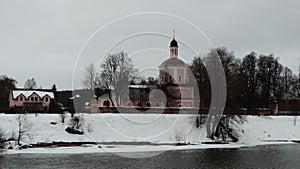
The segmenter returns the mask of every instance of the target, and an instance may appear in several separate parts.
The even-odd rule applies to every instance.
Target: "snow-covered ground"
[[[279,143],[283,140],[287,141],[296,140],[300,140],[300,122],[296,117],[280,116],[246,116],[248,122],[244,123],[240,131],[242,131],[239,142],[225,145],[204,145],[198,144],[205,141],[206,134],[205,129],[196,128],[195,122],[195,115],[151,114],[81,114],[84,118],[84,135],[76,135],[67,133],[64,129],[70,125],[70,116],[67,117],[65,124],[62,124],[59,115],[55,114],[28,114],[26,124],[29,128],[28,133],[29,137],[25,136],[22,141],[27,143],[50,142],[48,143],[61,141],[66,142],[99,142],[99,145],[90,145],[86,147],[71,147],[49,148],[39,148],[19,150],[8,150],[7,153],[28,153],[32,152],[43,153],[55,152],[53,153],[70,152],[82,153],[93,152],[109,152],[156,151],[176,149],[222,148],[232,148],[264,144],[270,144]],[[0,127],[7,137],[17,134],[17,130],[18,124],[16,119],[17,115],[9,114],[0,114]],[[111,146],[102,144],[109,142],[148,142],[156,144],[174,143],[183,142],[197,145],[178,146],[166,145],[115,145]],[[56,121],[56,125],[49,124]]]

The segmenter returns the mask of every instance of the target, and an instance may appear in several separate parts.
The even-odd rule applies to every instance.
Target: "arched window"
[[[141,107],[141,102],[138,102],[137,106],[140,107]]]
[[[149,107],[151,107],[151,103],[149,102],[147,102],[146,106]]]
[[[164,79],[166,83],[168,80],[168,76],[169,75],[165,74],[165,78]]]
[[[109,100],[105,100],[103,103],[103,106],[108,108],[109,106],[110,108],[110,104]]]
[[[161,105],[158,103],[156,103],[156,107],[159,107]]]
[[[131,106],[132,106],[131,102],[127,102],[129,103],[126,105]]]

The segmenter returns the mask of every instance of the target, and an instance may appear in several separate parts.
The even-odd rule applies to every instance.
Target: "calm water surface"
[[[42,169],[46,168],[53,169],[83,169],[106,168],[185,168],[234,168],[238,169],[245,168],[260,168],[264,169],[269,168],[300,168],[300,147],[299,143],[294,145],[277,145],[261,146],[236,149],[211,149],[195,150],[169,151],[164,153],[150,158],[132,159],[122,157],[112,154],[106,153],[108,154],[27,154],[5,155],[0,155],[0,168],[3,169]]]

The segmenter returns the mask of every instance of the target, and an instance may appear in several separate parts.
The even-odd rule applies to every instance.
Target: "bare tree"
[[[17,143],[19,146],[21,145],[20,142],[21,141],[23,136],[28,135],[29,135],[28,132],[30,128],[30,125],[27,119],[27,118],[26,114],[19,114],[16,118],[16,119],[18,123],[18,132],[17,130],[18,134]]]
[[[0,130],[0,142],[4,141],[5,139],[5,133],[3,129],[1,127]]]
[[[290,92],[294,81],[294,75],[292,71],[287,67],[284,67],[282,74],[283,74],[282,81],[283,81],[282,83],[285,94],[286,93]]]
[[[126,92],[126,89],[128,89],[128,86],[131,80],[135,78],[137,75],[137,69],[135,69],[132,60],[127,55],[127,53],[123,52],[119,52],[121,53],[112,54],[107,57],[104,62],[101,66],[102,69],[101,74],[101,80],[102,86],[110,91],[109,97],[113,105],[114,106],[115,106],[111,96],[111,92],[113,88],[114,91],[117,104],[117,106],[121,106],[121,100]]]
[[[85,121],[83,115],[77,115],[73,117],[72,117],[70,121],[71,128],[75,130],[82,129],[83,129],[83,128]]]
[[[60,119],[63,124],[64,124],[65,120],[67,116],[65,112],[61,112],[63,113],[59,114]]]
[[[31,89],[36,89],[37,87],[37,83],[35,79],[33,78],[31,79],[29,79],[25,82],[24,87],[24,88]]]
[[[240,136],[239,130],[244,123],[247,122],[246,118],[242,116],[234,114],[225,114],[227,115],[223,115],[218,125],[217,126],[215,131],[214,134],[215,137],[219,138],[221,137],[224,142],[229,140],[230,138],[233,142],[237,142],[239,140],[239,136]]]
[[[242,85],[242,90],[240,96],[241,94],[242,99],[241,99],[243,108],[244,107],[249,108],[257,106],[257,92],[258,84],[257,86],[258,81],[257,74],[257,54],[254,52],[252,52],[248,54],[242,59],[241,68],[240,66],[241,74],[241,80],[239,81]]]
[[[0,128],[0,152],[1,154],[1,149],[5,148],[4,147],[4,143],[6,139],[4,135],[5,135],[4,130],[3,132],[2,128]]]
[[[87,66],[89,67],[86,67],[84,75],[84,79],[82,81],[83,86],[86,88],[90,89],[94,89],[98,86],[99,82],[99,74],[97,72],[96,68],[93,63],[91,63]]]
[[[206,107],[210,107],[209,114],[201,114],[197,117],[196,122],[196,128],[206,125],[207,137],[213,140],[216,138],[221,138],[224,142],[230,139],[233,141],[238,141],[239,133],[239,127],[244,123],[245,119],[241,116],[234,114],[223,114],[224,106],[227,108],[233,108],[237,107],[241,104],[240,97],[242,89],[241,84],[235,82],[240,82],[240,68],[242,64],[240,63],[239,59],[236,59],[232,52],[229,51],[225,48],[217,48],[209,52],[206,57],[203,58],[203,63],[200,57],[195,57],[190,67],[200,87],[200,94],[201,98],[205,97],[204,101],[209,102],[205,104]],[[220,93],[225,92],[226,93],[226,104],[222,105],[222,101],[223,102],[220,98],[225,97],[225,96]],[[244,63],[244,67],[248,66],[255,70],[255,63],[251,63],[249,66]],[[214,96],[217,101],[209,103],[213,95],[213,91],[215,92]],[[224,67],[224,74],[221,74],[223,70],[219,67]],[[256,72],[251,72],[247,74],[253,74]],[[254,60],[254,56],[253,56],[250,60]],[[212,73],[208,76],[209,71]],[[217,60],[220,59],[221,63]]]
[[[295,79],[297,79],[296,82],[296,88],[298,96],[299,98],[300,96],[300,65],[299,68],[298,77]]]
[[[195,78],[196,79],[199,90],[199,94],[201,97],[201,107],[208,107],[210,106],[211,98],[211,88],[208,74],[205,66],[204,63],[205,60],[209,60],[207,58],[203,58],[203,60],[202,61],[200,56],[196,57],[195,56],[190,66],[189,67],[193,74],[192,74]]]

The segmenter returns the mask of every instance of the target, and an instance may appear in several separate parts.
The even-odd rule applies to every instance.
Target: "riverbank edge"
[[[1,155],[20,154],[79,154],[103,153],[132,153],[155,152],[160,152],[182,150],[189,150],[212,149],[232,149],[232,148],[236,149],[254,147],[258,146],[271,145],[276,145],[281,146],[279,145],[295,144],[299,144],[299,140],[265,140],[255,144],[242,144],[238,143],[218,144],[183,144],[173,145],[168,143],[164,144],[165,143],[159,144],[136,144],[132,142],[131,145],[127,144],[117,144],[119,143],[111,144],[106,143],[102,144],[85,144],[81,146],[56,147],[39,147],[22,149],[4,150],[0,153]]]

